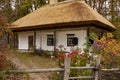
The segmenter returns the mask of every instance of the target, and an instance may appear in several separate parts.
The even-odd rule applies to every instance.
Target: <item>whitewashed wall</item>
[[[28,50],[28,37],[29,35],[33,35],[33,32],[28,31],[26,32],[19,32],[18,35],[18,49],[19,49],[22,50],[20,49],[24,50]]]
[[[47,46],[47,35],[53,34],[55,32],[51,31],[37,31],[36,38],[36,48],[38,49],[42,48],[40,49],[47,50],[51,50],[49,51],[54,50],[54,47],[52,46]]]
[[[66,51],[70,51],[71,49],[71,47],[68,47],[67,44],[67,34],[75,34],[75,37],[79,38],[78,39],[78,46],[74,46],[76,47],[80,47],[79,48],[83,49],[84,46],[83,45],[85,42],[86,33],[87,33],[85,29],[81,29],[79,30],[59,30],[57,31],[56,29],[56,46],[58,49],[58,46],[62,44],[62,46],[63,44],[65,49],[66,47]],[[38,49],[42,48],[40,49],[46,50],[50,50],[50,51],[54,50],[54,46],[47,46],[47,35],[54,34],[54,32],[52,31],[37,31],[36,34],[36,48]],[[30,32],[19,32],[18,35],[19,45],[19,49],[28,49],[28,36],[32,35],[35,33],[32,31],[28,31]]]
[[[78,45],[74,47],[78,47],[82,49],[84,48],[83,44],[85,43],[86,31],[87,30],[72,30],[70,31],[60,31],[56,32],[57,38],[57,49],[59,45],[64,45],[64,48],[66,48],[66,51],[69,51],[73,48],[69,46],[67,46],[67,34],[75,34],[75,37],[79,38],[78,39]]]

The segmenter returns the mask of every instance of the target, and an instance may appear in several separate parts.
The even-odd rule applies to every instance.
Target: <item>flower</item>
[[[61,44],[61,45],[58,46],[60,49],[64,47],[65,46]]]
[[[94,49],[100,50],[104,50],[105,44],[99,41],[94,41],[93,45],[92,45]]]
[[[59,49],[57,48],[55,48],[55,51],[59,51]]]
[[[83,53],[78,55],[82,57],[86,55]]]
[[[67,56],[63,53],[57,56],[58,61],[59,60],[61,60],[65,58]]]

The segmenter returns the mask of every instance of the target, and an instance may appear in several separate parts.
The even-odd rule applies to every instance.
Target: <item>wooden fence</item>
[[[20,71],[22,70],[14,70],[4,71],[0,72],[0,73],[7,74],[17,74],[32,73],[38,73],[53,72],[58,72],[62,73],[61,78],[61,80],[67,80],[71,79],[69,80],[74,79],[74,80],[77,79],[86,79],[99,80],[98,78],[99,78],[100,64],[100,58],[98,61],[95,66],[91,67],[86,67],[88,66],[84,67],[71,67],[70,64],[70,58],[66,58],[64,64],[64,68],[54,68],[44,69],[40,69],[26,70]],[[86,76],[72,77],[68,76],[70,75],[70,70],[74,70],[72,69],[77,70],[85,70],[83,69],[87,70],[85,69],[91,69],[92,70],[94,74],[90,76]]]
[[[101,80],[120,80],[120,68],[116,68],[112,69],[102,69],[101,74]]]

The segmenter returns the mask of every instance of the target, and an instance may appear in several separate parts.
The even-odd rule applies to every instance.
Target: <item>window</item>
[[[76,35],[74,34],[67,34],[67,46],[74,46],[78,45],[78,38],[74,36]]]
[[[104,34],[104,32],[100,32],[98,35],[98,39],[100,40]]]
[[[53,46],[54,44],[54,36],[52,35],[47,35],[47,46]]]

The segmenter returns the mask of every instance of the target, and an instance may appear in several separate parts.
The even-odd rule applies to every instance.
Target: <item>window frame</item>
[[[54,35],[52,34],[48,34],[47,37],[47,46],[54,46]]]
[[[74,39],[78,37],[75,37],[75,34],[67,34],[67,46],[77,46],[78,45],[78,41],[77,39],[77,43],[76,45],[74,41],[76,41]]]

